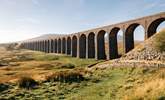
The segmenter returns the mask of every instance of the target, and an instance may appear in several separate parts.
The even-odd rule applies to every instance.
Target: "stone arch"
[[[50,40],[47,40],[47,53],[50,53]]]
[[[47,50],[47,41],[45,39],[44,43],[45,41],[44,51],[46,54]]]
[[[67,54],[70,55],[71,53],[71,37],[68,37],[67,40]]]
[[[41,45],[41,41],[39,41],[39,51],[43,50],[42,49]]]
[[[39,44],[40,44],[38,40],[37,42],[37,51],[39,51]]]
[[[36,41],[36,50],[39,51],[39,43],[40,42]]]
[[[54,53],[57,53],[58,49],[57,51],[58,48],[57,47],[58,42],[57,44],[57,39],[55,39],[54,42]]]
[[[95,35],[92,31],[90,34],[89,32],[88,39],[88,58],[95,58]]]
[[[61,39],[59,37],[58,42],[58,53],[61,53]]]
[[[40,51],[40,41],[37,41],[38,45],[38,51]]]
[[[86,58],[86,35],[84,34],[82,34],[79,39],[79,57],[82,58]]]
[[[62,53],[65,54],[66,50],[66,39],[64,38],[62,38]]]
[[[33,42],[34,44],[34,50],[37,51],[37,46],[35,41]]]
[[[125,45],[125,48],[124,46],[125,50],[125,54],[126,53],[133,49],[134,47],[134,43],[135,45],[134,40],[134,32],[137,27],[141,25],[137,23],[132,23],[134,24],[129,25],[127,29],[126,28],[125,37],[125,43],[124,41]],[[142,25],[141,26],[144,28]]]
[[[107,33],[103,30],[102,30],[98,32],[97,39],[97,58],[100,59],[106,59],[105,48],[105,40],[104,35]]]
[[[116,27],[115,27],[110,31],[109,38],[109,55],[110,59],[113,59],[118,58],[119,54],[118,56],[118,46],[117,35],[120,30],[120,28]]]
[[[44,46],[45,48],[45,43],[43,39],[42,44],[42,52],[44,52],[45,51]]]
[[[74,36],[72,38],[72,55],[73,57],[77,57],[77,38],[78,37]]]
[[[52,54],[54,50],[54,42],[51,38],[50,42],[51,40],[51,50],[50,50]]]
[[[32,50],[34,50],[35,46],[34,42],[32,42],[33,48],[32,46]]]
[[[37,47],[37,51],[39,51],[39,43],[40,42],[36,41]]]
[[[35,50],[35,45],[34,41],[32,42],[33,46],[32,50]]]
[[[37,43],[35,42],[34,41],[35,49],[33,50],[37,51]]]
[[[148,26],[147,33],[147,38],[151,37],[152,35],[156,33],[157,28],[164,20],[165,22],[165,18],[161,18],[157,19],[151,22],[152,23]]]
[[[47,43],[45,39],[44,42],[44,51],[46,54],[46,48],[47,50],[46,46],[47,48]]]
[[[34,46],[33,50],[37,51],[35,50],[37,50],[36,43],[35,41],[33,42]]]
[[[42,51],[42,43],[43,42],[39,41],[39,48],[40,50],[38,51]]]

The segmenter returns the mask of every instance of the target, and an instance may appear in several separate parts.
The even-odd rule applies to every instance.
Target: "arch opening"
[[[90,34],[89,32],[88,39],[88,58],[95,58],[95,35],[92,31]]]
[[[110,32],[109,37],[109,55],[110,59],[114,59],[120,57],[123,53],[123,33],[121,29],[117,27],[113,28]]]
[[[106,32],[103,30],[102,30],[98,33],[97,38],[97,59],[106,59],[105,45],[105,37],[104,39]]]
[[[70,55],[71,53],[71,38],[69,36],[67,39],[67,54]]]
[[[66,50],[66,39],[64,37],[62,40],[62,53],[65,54]]]
[[[158,27],[161,23],[165,21],[165,18],[161,18],[157,19],[150,24],[147,31],[147,38],[151,37],[151,36],[157,32]]]
[[[86,58],[86,37],[83,33],[80,37],[79,42],[79,57],[82,58]]]
[[[36,51],[38,51],[38,42],[36,40]]]
[[[42,41],[42,47],[41,45],[42,48],[42,52],[44,52],[44,41]]]
[[[50,53],[50,40],[47,40],[47,53]]]
[[[41,50],[40,49],[40,44],[38,40],[37,42],[37,51]]]
[[[44,51],[46,54],[47,50],[47,41],[45,39],[44,44]]]
[[[54,42],[55,41],[51,40],[51,50],[50,50],[52,54],[54,51]]]
[[[58,39],[58,53],[61,53],[61,39]]]
[[[142,43],[145,39],[145,30],[142,25],[141,25],[137,26],[137,27],[134,31],[134,44],[135,48],[138,44]]]
[[[58,49],[57,51],[58,48],[57,47],[57,39],[55,39],[54,42],[54,53],[57,53]]]
[[[156,31],[157,33],[163,30],[165,30],[165,21],[161,22],[158,26]]]
[[[77,37],[75,36],[73,36],[72,41],[72,55],[73,57],[77,57]]]
[[[34,42],[34,50],[37,51],[37,44],[38,43]]]
[[[142,39],[144,42],[145,35],[145,31],[142,25],[135,23],[133,24],[132,24],[126,29],[125,38],[125,53],[126,53],[133,49],[137,44],[141,43]]]

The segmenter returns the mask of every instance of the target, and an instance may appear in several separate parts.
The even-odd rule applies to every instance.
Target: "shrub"
[[[79,82],[84,80],[84,79],[83,75],[79,72],[73,71],[59,71],[61,72],[57,72],[52,74],[48,76],[46,76],[46,81],[50,81],[49,82],[51,81],[56,82],[54,81],[62,82],[66,82],[64,83],[71,82],[69,83],[74,82]]]
[[[66,64],[61,65],[61,68],[69,68],[70,69],[75,68],[75,65],[70,63],[66,63]]]
[[[165,100],[165,96],[160,96],[156,99],[159,100]]]
[[[8,89],[9,87],[10,86],[2,83],[0,83],[0,92],[1,92]]]
[[[155,44],[154,42],[155,47],[158,51],[163,52],[165,51],[165,31],[162,31],[158,34],[157,35],[155,39]]]
[[[38,85],[38,81],[37,83],[33,78],[27,76],[23,76],[22,78],[21,76],[17,83],[20,88],[30,89],[36,87],[34,86]]]

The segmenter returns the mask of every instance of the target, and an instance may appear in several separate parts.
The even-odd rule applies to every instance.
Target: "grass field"
[[[25,50],[15,50],[7,51],[3,48],[2,47],[0,53],[2,54],[0,57],[1,60],[0,61],[1,68],[0,69],[0,83],[16,80],[20,76],[27,76],[29,75],[35,78],[40,80],[39,78],[43,75],[44,75],[51,72],[51,71],[70,70],[74,69],[83,68],[89,65],[99,62],[93,59],[79,59],[68,56],[51,54],[47,54],[40,52],[36,52]],[[68,68],[71,66],[73,68]]]
[[[21,49],[15,50],[13,49],[7,50],[1,46],[0,51],[1,54],[0,59],[0,99],[19,100],[25,100],[29,99],[36,100],[64,100],[62,99],[71,100],[165,100],[165,68],[151,68],[131,67],[123,68],[122,66],[117,68],[115,66],[102,69],[94,68],[89,70],[88,66],[92,65],[96,63],[100,63],[103,61],[97,61],[93,59],[79,59],[68,56],[52,54],[46,54],[41,52],[37,52],[28,50],[19,50]]]

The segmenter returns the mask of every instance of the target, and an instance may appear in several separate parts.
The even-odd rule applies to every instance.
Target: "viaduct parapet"
[[[70,55],[73,57],[83,58],[108,59],[114,59],[119,57],[118,49],[117,33],[121,30],[123,33],[123,49],[124,47],[123,54],[124,54],[128,52],[134,48],[134,32],[136,28],[140,25],[144,28],[145,33],[144,38],[147,39],[153,35],[156,31],[158,26],[164,21],[165,21],[165,11],[161,13],[157,14],[140,18],[116,24],[106,26],[93,29],[81,32],[71,34],[63,35],[55,35],[57,34],[52,35],[48,35],[41,37],[35,38],[21,42],[21,47],[25,49],[40,51],[48,53],[58,53],[63,54]],[[108,34],[108,43],[107,41],[108,47],[105,47],[105,34]],[[108,49],[108,51],[105,50]]]

